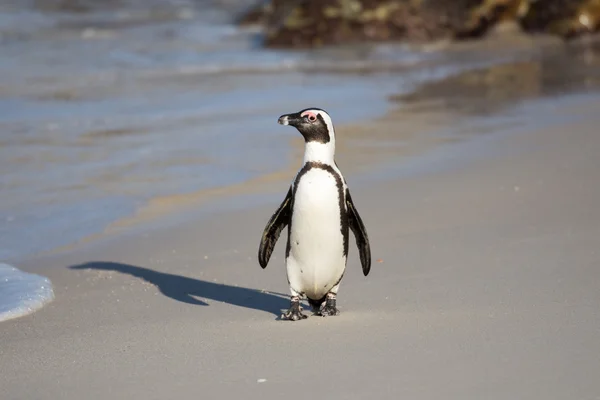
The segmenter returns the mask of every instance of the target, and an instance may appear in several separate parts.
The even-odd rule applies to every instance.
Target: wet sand
[[[59,254],[32,259],[20,266],[27,270],[41,269],[54,282],[56,300],[39,312],[0,324],[0,386],[6,399],[202,398],[327,398],[498,399],[595,399],[600,391],[596,370],[600,370],[600,282],[597,278],[600,242],[599,127],[600,98],[592,93],[514,104],[495,118],[496,124],[474,124],[465,116],[437,111],[396,115],[370,125],[373,130],[428,127],[431,123],[486,132],[475,140],[460,140],[403,164],[386,176],[352,173],[352,157],[340,162],[372,241],[373,267],[368,279],[363,278],[354,246],[339,296],[340,317],[325,319],[313,316],[296,324],[277,319],[288,303],[283,258],[285,238],[281,238],[268,269],[261,270],[255,257],[261,230],[290,183],[279,178],[262,185],[270,204],[201,216],[188,212],[184,222],[159,224],[96,241]]]

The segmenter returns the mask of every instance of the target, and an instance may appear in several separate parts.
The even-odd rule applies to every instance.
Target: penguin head
[[[278,120],[278,123],[282,125],[290,125],[295,127],[303,136],[306,142],[329,143],[334,137],[333,125],[330,117],[326,111],[316,108],[309,108],[295,113],[282,115]]]

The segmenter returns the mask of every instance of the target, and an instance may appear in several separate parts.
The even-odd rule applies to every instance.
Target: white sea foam
[[[54,298],[54,295],[51,282],[48,278],[35,274],[27,273],[7,264],[0,263],[0,322],[29,314],[39,309]]]

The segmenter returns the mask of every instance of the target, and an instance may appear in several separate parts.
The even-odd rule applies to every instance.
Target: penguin
[[[304,138],[305,145],[303,164],[291,184],[285,198],[268,222],[263,232],[258,253],[259,264],[264,270],[268,263],[282,230],[287,226],[288,234],[285,263],[291,296],[290,308],[280,317],[285,320],[297,321],[307,318],[300,306],[300,299],[306,297],[315,315],[326,316],[340,315],[336,305],[337,293],[347,265],[349,230],[353,232],[358,249],[364,277],[368,275],[371,267],[370,244],[366,229],[354,203],[345,180],[334,159],[335,151],[335,135],[332,120],[326,111],[318,108],[309,108],[295,113],[283,115],[278,119],[278,124],[294,126]]]

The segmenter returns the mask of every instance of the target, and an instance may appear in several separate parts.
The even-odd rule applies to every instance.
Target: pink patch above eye
[[[307,116],[310,121],[315,121],[317,118],[316,114],[312,112],[308,111],[307,111],[303,113],[302,112],[301,117],[303,117]]]

